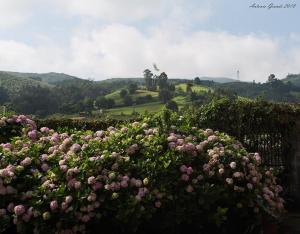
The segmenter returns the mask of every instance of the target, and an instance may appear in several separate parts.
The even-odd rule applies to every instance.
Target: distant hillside
[[[286,83],[288,82],[292,82],[291,83],[298,87],[300,87],[300,74],[291,74],[289,75],[284,79],[281,80]]]
[[[264,99],[269,101],[286,102],[293,102],[298,103],[300,100],[300,86],[297,86],[293,83],[289,83],[282,80],[275,79],[274,81],[270,82],[262,83],[264,84],[247,82],[234,82],[222,84],[218,84],[217,88],[222,88],[226,90],[230,91],[240,96],[251,98],[255,98],[259,96],[263,97]]]
[[[51,86],[47,83],[37,80],[32,79],[25,77],[18,77],[6,72],[0,72],[0,87],[2,87],[4,88],[8,91],[9,95],[13,95],[21,91],[22,91],[22,89],[34,86],[35,87],[39,86],[44,87],[49,87]]]
[[[29,73],[11,72],[3,72],[13,76],[23,78],[29,78],[35,80],[44,82],[50,84],[54,84],[67,80],[81,79],[80,78],[73,76],[68,75],[63,73],[57,73],[53,72],[47,73]]]

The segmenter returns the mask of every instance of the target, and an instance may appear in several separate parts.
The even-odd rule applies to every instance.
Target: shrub
[[[23,115],[19,115],[21,116],[14,116],[7,118],[9,117],[2,117],[0,120],[0,143],[3,142],[8,142],[12,137],[19,136],[22,134],[22,128],[25,126],[29,127],[33,130],[34,129],[36,129],[36,125],[34,121]]]
[[[151,230],[148,232],[176,232],[179,227],[192,228],[193,232],[210,233],[221,230],[226,233],[239,233],[256,225],[262,215],[278,217],[283,212],[283,201],[279,195],[281,188],[276,182],[273,170],[265,170],[260,167],[261,160],[258,154],[250,154],[235,140],[225,134],[208,129],[204,130],[181,124],[181,118],[166,111],[162,118],[158,117],[128,124],[120,128],[110,127],[104,131],[78,131],[73,134],[59,133],[44,127],[37,131],[28,129],[22,137],[15,138],[9,143],[0,145],[0,223],[1,231],[14,224],[19,232],[62,233],[71,233],[100,230],[114,232]]]
[[[165,105],[167,109],[174,111],[178,111],[178,106],[176,102],[172,100],[169,101],[165,104],[167,105]]]

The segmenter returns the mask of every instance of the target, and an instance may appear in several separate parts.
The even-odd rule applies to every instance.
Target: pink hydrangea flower
[[[186,165],[182,165],[180,168],[180,170],[183,174],[184,173],[187,171],[187,166]]]
[[[96,201],[97,197],[98,196],[94,193],[92,193],[88,196],[87,200],[91,202],[94,201]]]
[[[232,162],[228,165],[233,169],[237,168],[236,167],[236,162]]]
[[[253,185],[251,183],[247,183],[247,187],[250,191],[251,190],[253,189]]]
[[[95,185],[94,183],[92,187],[94,191],[101,189],[103,186],[104,185],[100,182],[96,182]]]
[[[18,216],[22,215],[25,211],[25,207],[22,205],[18,205],[14,207],[14,211],[17,216]]]
[[[72,145],[70,149],[72,152],[77,152],[81,150],[81,146],[78,144],[76,143]]]
[[[35,130],[31,130],[33,131],[28,132],[28,137],[32,139],[33,140],[35,140],[37,137],[37,131]]]
[[[167,140],[167,141],[172,142],[173,142],[177,141],[177,137],[174,135],[172,135],[168,137]]]
[[[51,201],[50,206],[51,210],[54,210],[58,208],[58,202],[56,200],[52,200],[54,201]]]
[[[68,205],[69,204],[72,202],[73,198],[73,197],[69,195],[65,197],[65,201]]]
[[[138,180],[135,181],[135,186],[137,187],[141,187],[142,185],[142,181],[138,179]]]
[[[93,176],[92,176],[88,178],[88,184],[90,184],[90,185],[95,183],[96,182],[96,178]]]
[[[43,133],[49,133],[49,130],[51,130],[47,127],[43,127],[39,130]]]
[[[45,172],[49,170],[49,168],[48,164],[44,163],[43,163],[41,167],[41,169]]]
[[[181,176],[181,180],[186,181],[190,180],[189,179],[189,176],[186,174],[182,174]]]
[[[31,159],[28,157],[27,157],[19,163],[21,164],[19,165],[23,166],[27,166],[31,164]]]
[[[233,179],[231,178],[226,178],[226,182],[230,185],[234,184],[233,183]]]
[[[257,153],[255,153],[254,156],[255,160],[259,163],[261,163],[261,158],[259,154]]]
[[[188,167],[186,171],[187,174],[190,175],[194,172],[193,171],[192,167]]]
[[[120,184],[122,188],[127,188],[128,186],[128,182],[126,180],[122,180]]]
[[[186,190],[189,194],[190,193],[194,191],[194,188],[190,185],[189,184],[186,188]]]
[[[207,140],[210,142],[217,141],[218,139],[218,137],[214,135],[210,135],[212,136],[209,136]]]
[[[81,186],[81,182],[77,181],[74,183],[74,188],[77,189],[79,189]]]
[[[83,223],[84,221],[85,223],[89,221],[90,220],[90,216],[88,215],[83,215],[81,219]]]

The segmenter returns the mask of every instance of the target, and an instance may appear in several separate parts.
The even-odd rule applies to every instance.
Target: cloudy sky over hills
[[[153,61],[171,77],[219,76],[236,77],[236,71],[240,70],[240,80],[248,80],[265,81],[267,76],[271,73],[275,73],[279,78],[284,77],[289,73],[300,73],[300,4],[294,8],[260,9],[249,7],[255,3],[268,6],[271,2],[275,5],[295,3],[287,0],[260,1],[237,0],[54,0],[0,0],[0,70],[7,70],[25,72],[46,72],[51,71],[62,72],[87,78],[93,78],[97,80],[112,77],[133,77],[140,76],[145,68],[152,68]]]

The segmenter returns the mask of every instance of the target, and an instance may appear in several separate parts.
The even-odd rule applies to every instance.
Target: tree
[[[94,108],[94,104],[93,106],[94,103],[92,99],[88,97],[85,97],[83,101],[82,102],[82,110],[87,112],[91,112]]]
[[[158,77],[158,83],[159,89],[168,89],[168,77],[166,73],[164,72],[162,72]]]
[[[144,75],[144,76],[146,88],[148,90],[152,90],[153,86],[153,73],[148,69],[147,69],[143,71]]]
[[[28,87],[22,91],[22,93],[17,96],[12,100],[12,104],[16,111],[20,113],[29,114],[34,114],[42,116],[46,116],[47,115],[52,114],[58,111],[58,103],[59,103],[57,98],[55,95],[55,91],[53,91],[48,88],[43,87],[39,86],[30,86],[32,87]]]
[[[161,89],[163,90],[159,90],[159,96],[160,100],[164,103],[167,103],[172,97],[172,93],[167,89]]]
[[[268,78],[268,82],[272,82],[272,81],[276,80],[276,79],[274,74],[270,74]]]
[[[132,98],[129,96],[127,95],[123,97],[123,101],[125,106],[131,106],[133,103]]]
[[[130,83],[128,87],[129,92],[130,94],[134,94],[138,88],[138,85],[135,83]]]
[[[199,77],[195,77],[194,79],[194,83],[197,85],[200,85],[201,83],[201,81]]]
[[[176,102],[172,100],[168,101],[166,104],[166,108],[171,110],[174,111],[178,111],[178,106]]]
[[[115,101],[113,99],[105,98],[104,96],[100,96],[96,98],[96,105],[99,109],[101,108],[105,109],[113,107],[115,105]]]
[[[175,92],[176,88],[174,84],[169,84],[168,87],[169,90],[173,92]]]
[[[120,97],[125,98],[123,97],[127,96],[128,93],[126,89],[122,89],[120,92]]]

